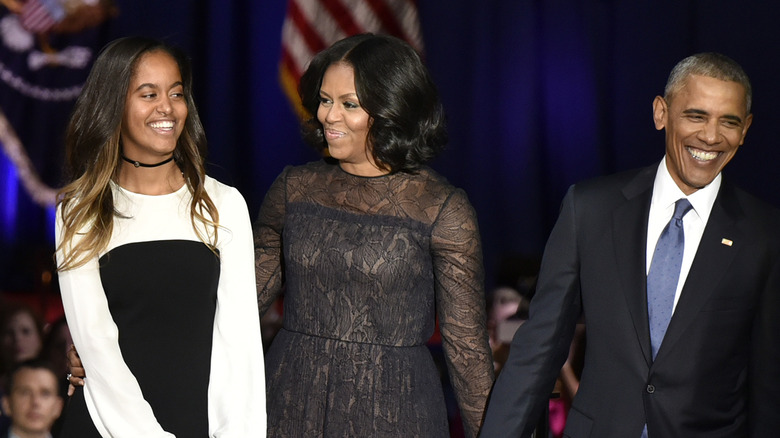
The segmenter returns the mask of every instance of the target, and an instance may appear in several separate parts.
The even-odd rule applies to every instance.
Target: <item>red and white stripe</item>
[[[20,15],[20,21],[23,27],[27,30],[34,33],[38,33],[47,31],[57,23],[56,19],[53,17],[51,13],[41,1],[37,0],[28,0],[23,6]]]
[[[282,50],[280,72],[281,82],[285,92],[301,114],[303,113],[297,93],[297,88],[300,77],[313,56],[333,43],[347,36],[367,32],[393,35],[406,41],[422,54],[423,47],[418,14],[415,0],[288,0],[288,8],[282,31]]]

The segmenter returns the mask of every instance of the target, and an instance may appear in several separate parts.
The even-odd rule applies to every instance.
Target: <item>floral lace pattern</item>
[[[370,178],[347,174],[337,165],[323,161],[285,169],[268,192],[255,225],[256,268],[260,313],[264,313],[285,285],[284,325],[267,355],[267,379],[269,436],[448,436],[446,411],[438,372],[425,345],[433,333],[437,315],[446,361],[468,436],[476,436],[493,379],[491,354],[487,341],[481,246],[475,213],[464,192],[455,188],[427,167],[413,175],[402,173]]]

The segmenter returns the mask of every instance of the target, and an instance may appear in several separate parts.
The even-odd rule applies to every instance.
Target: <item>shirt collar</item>
[[[18,434],[16,434],[12,426],[9,430],[8,438],[20,438]],[[47,433],[46,437],[48,438],[52,438],[52,437],[51,433]]]
[[[666,157],[665,155],[658,167],[653,189],[652,203],[664,209],[669,208],[680,198],[687,198],[698,216],[706,224],[718,193],[722,179],[721,173],[718,174],[711,183],[688,196],[685,195],[672,178],[666,165]]]

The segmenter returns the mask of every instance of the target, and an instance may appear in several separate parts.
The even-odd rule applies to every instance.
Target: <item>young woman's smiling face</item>
[[[128,89],[121,131],[123,154],[130,159],[148,163],[155,163],[170,157],[174,150],[185,123],[188,113],[181,76],[177,63],[169,54],[163,51],[155,51],[143,55],[137,64]]]

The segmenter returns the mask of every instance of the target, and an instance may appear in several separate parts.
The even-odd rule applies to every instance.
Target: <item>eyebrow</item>
[[[135,90],[136,91],[140,90],[144,88],[151,88],[155,89],[159,88],[156,84],[150,83],[143,83],[138,86]],[[172,84],[169,88],[170,89],[174,88],[178,86],[183,86],[183,85],[182,81],[177,81]]]
[[[684,114],[709,115],[709,113],[703,110],[695,109],[688,109],[683,111],[683,115]],[[742,123],[742,119],[735,115],[727,114],[721,117],[722,118],[732,120],[741,124]]]
[[[347,93],[340,96],[336,96],[336,97],[341,98],[346,98],[353,97],[357,99],[357,94],[355,93]],[[320,94],[328,97],[332,97],[331,95],[321,89],[320,90]]]

